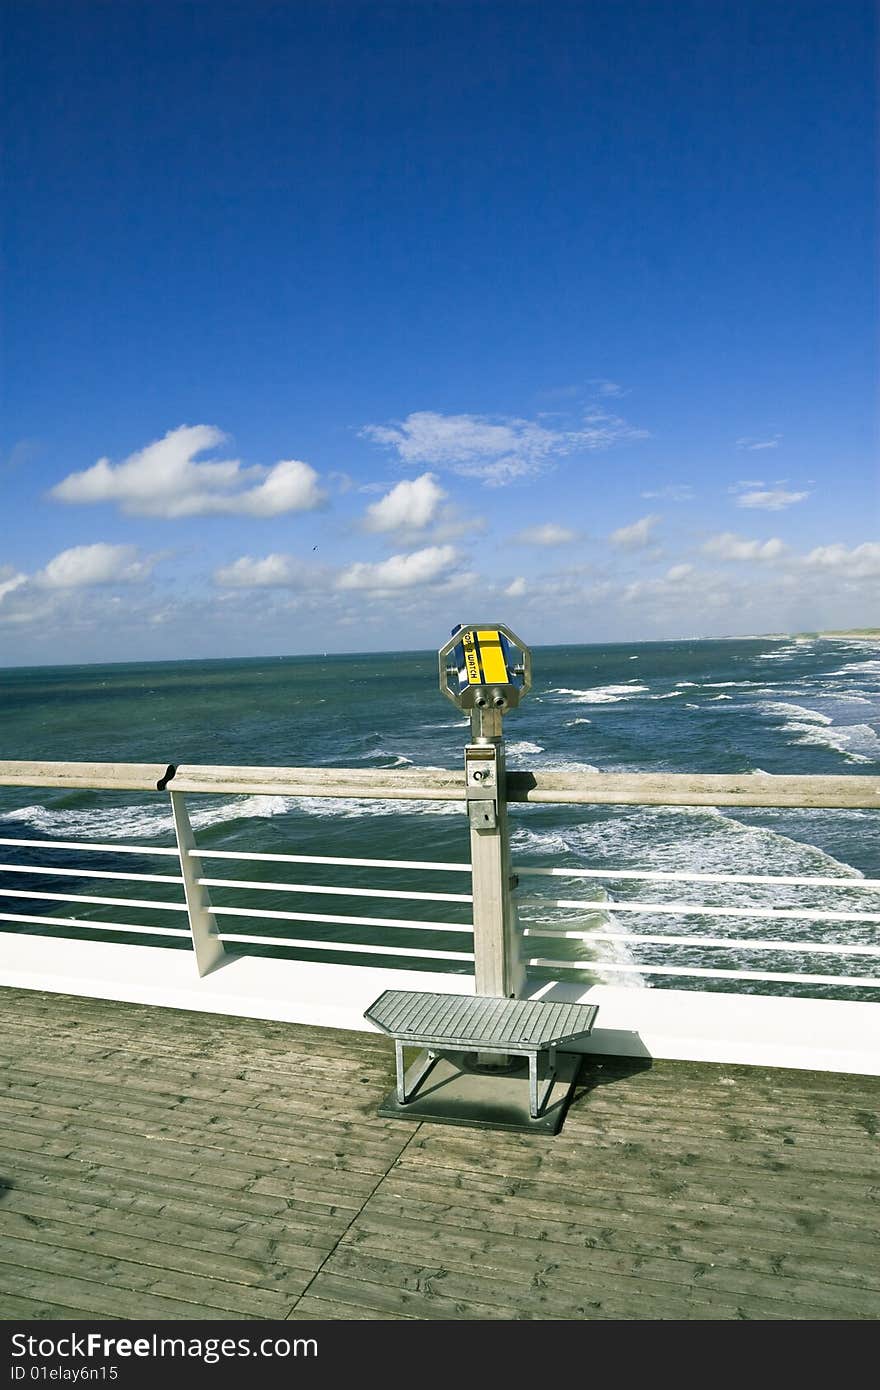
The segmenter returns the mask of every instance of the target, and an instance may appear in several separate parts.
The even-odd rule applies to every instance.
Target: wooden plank
[[[645,1293],[638,1277],[630,1278],[624,1291],[609,1290],[607,1277],[581,1281],[575,1290],[550,1285],[546,1273],[515,1280],[494,1269],[489,1279],[485,1271],[456,1268],[441,1252],[429,1261],[360,1253],[340,1248],[329,1260],[310,1288],[310,1294],[410,1312],[421,1318],[588,1319],[598,1317],[655,1317],[736,1316],[737,1308],[756,1303],[750,1299],[728,1299],[710,1290],[671,1285],[667,1296],[654,1298]]]
[[[275,1140],[249,1141],[239,1135],[237,1143],[216,1126],[209,1132],[216,1142],[209,1146],[192,1142],[196,1134],[200,1140],[203,1135],[189,1126],[158,1123],[144,1125],[143,1121],[114,1116],[102,1124],[97,1117],[73,1110],[49,1117],[17,1111],[7,1112],[0,1102],[0,1115],[14,1132],[41,1134],[45,1137],[68,1136],[89,1143],[113,1138],[139,1147],[145,1146],[160,1154],[183,1153],[202,1156],[212,1162],[220,1161],[232,1170],[247,1174],[283,1171],[290,1165],[307,1165],[332,1172],[357,1173],[372,1179],[385,1173],[402,1145],[398,1144],[384,1157],[359,1154],[355,1144],[352,1149],[337,1142],[328,1149],[326,1144]]]
[[[0,1118],[16,1126],[48,1133],[75,1125],[81,1134],[86,1126],[97,1127],[103,1133],[116,1131],[171,1140],[209,1136],[222,1151],[244,1156],[281,1160],[301,1158],[328,1161],[346,1159],[354,1169],[365,1172],[385,1172],[405,1142],[398,1138],[383,1141],[371,1138],[366,1124],[361,1132],[350,1127],[347,1132],[324,1132],[319,1128],[298,1123],[275,1124],[237,1122],[216,1113],[201,1117],[183,1115],[180,1105],[147,1113],[139,1106],[125,1107],[121,1100],[117,1106],[103,1110],[91,1103],[87,1095],[66,1104],[0,1095]]]
[[[264,1199],[271,1209],[255,1211],[214,1195],[215,1206],[205,1189],[187,1185],[170,1194],[167,1184],[148,1182],[139,1176],[132,1180],[125,1174],[109,1169],[71,1170],[70,1165],[60,1165],[60,1171],[48,1171],[37,1161],[30,1167],[18,1161],[14,1175],[0,1191],[6,1204],[32,1196],[38,1202],[71,1201],[92,1209],[124,1213],[126,1220],[136,1221],[137,1213],[175,1223],[177,1228],[194,1227],[194,1239],[199,1248],[215,1248],[213,1241],[227,1236],[233,1248],[248,1252],[252,1239],[258,1255],[279,1240],[290,1247],[303,1247],[306,1255],[311,1247],[324,1252],[332,1248],[351,1217],[350,1211],[330,1213],[313,1209],[301,1202]]]
[[[88,1279],[111,1289],[166,1296],[199,1308],[210,1307],[224,1310],[228,1314],[241,1314],[266,1318],[284,1318],[294,1300],[283,1292],[243,1285],[192,1273],[181,1273],[114,1255],[108,1257],[89,1253],[81,1249],[47,1245],[32,1239],[21,1239],[5,1232],[0,1235],[0,1265],[69,1277]]]
[[[16,1267],[0,1262],[0,1302],[9,1297],[49,1301],[92,1317],[119,1319],[229,1320],[229,1310],[206,1305],[198,1305],[164,1295],[152,1294],[104,1284],[73,1275],[52,1274],[25,1266]],[[237,1312],[236,1318],[248,1319],[256,1315]]]
[[[537,1238],[565,1239],[564,1232],[589,1228],[599,1241],[634,1242],[655,1233],[672,1241],[691,1239],[724,1241],[746,1249],[765,1248],[774,1254],[803,1248],[839,1261],[842,1255],[857,1268],[871,1268],[877,1259],[877,1231],[865,1228],[865,1212],[852,1208],[850,1221],[831,1220],[827,1214],[783,1206],[751,1208],[736,1202],[736,1192],[726,1194],[728,1200],[705,1201],[674,1198],[660,1190],[643,1192],[583,1183],[577,1203],[556,1200],[552,1189],[534,1186],[511,1193],[503,1183],[498,1188],[461,1181],[460,1174],[396,1168],[370,1200],[370,1208],[390,1202],[398,1209],[431,1210],[439,1221],[454,1221],[457,1213],[462,1225],[483,1222]]]
[[[243,1216],[274,1217],[294,1211],[302,1221],[311,1213],[316,1229],[337,1230],[346,1225],[359,1204],[349,1205],[340,1204],[322,1194],[314,1198],[292,1193],[282,1196],[268,1196],[249,1190],[228,1189],[221,1191],[207,1183],[207,1175],[203,1174],[204,1182],[188,1181],[182,1178],[151,1174],[135,1166],[127,1169],[100,1162],[78,1165],[48,1153],[13,1150],[0,1145],[0,1164],[14,1183],[17,1171],[50,1172],[62,1180],[69,1179],[71,1174],[87,1176],[88,1180],[126,1188],[130,1191],[151,1193],[164,1198],[200,1202],[205,1208],[239,1213]]]
[[[218,1260],[241,1259],[252,1272],[257,1283],[262,1266],[275,1264],[313,1274],[336,1243],[336,1237],[319,1235],[309,1229],[300,1230],[282,1222],[260,1228],[255,1225],[244,1232],[240,1223],[233,1229],[215,1229],[208,1219],[198,1225],[184,1204],[154,1202],[150,1214],[142,1214],[144,1208],[111,1191],[97,1192],[77,1186],[74,1195],[55,1195],[45,1191],[45,1184],[38,1182],[34,1192],[17,1180],[15,1188],[3,1193],[0,1226],[13,1214],[39,1226],[41,1222],[54,1221],[114,1234],[124,1239],[131,1236],[178,1246],[189,1252],[199,1252],[216,1269]],[[93,1200],[81,1200],[84,1194]]]
[[[782,776],[759,773],[695,775],[690,774],[543,772],[507,772],[507,795],[510,802],[586,804],[627,804],[669,806],[714,806],[880,808],[880,777],[855,775],[833,776],[810,775]]]
[[[786,1205],[810,1213],[818,1209],[830,1219],[844,1220],[854,1211],[870,1212],[875,1189],[870,1183],[841,1190],[837,1182],[806,1182],[797,1175],[764,1174],[762,1180],[738,1181],[735,1168],[726,1174],[696,1172],[688,1167],[664,1167],[661,1163],[623,1153],[591,1162],[583,1179],[584,1185],[619,1193],[646,1192],[665,1197],[686,1196],[694,1201],[723,1202],[760,1211],[765,1205]],[[577,1205],[580,1191],[563,1169],[552,1182],[546,1173],[537,1179],[537,1169],[515,1172],[512,1165],[488,1152],[482,1170],[474,1159],[473,1166],[450,1159],[444,1164],[410,1146],[406,1155],[407,1167],[421,1166],[427,1176],[445,1167],[457,1174],[462,1185],[482,1186],[482,1179],[488,1174],[504,1179],[514,1193],[522,1183],[531,1182],[533,1191],[542,1196]]]
[[[430,1249],[432,1260],[461,1270],[482,1269],[494,1280],[499,1272],[505,1278],[521,1277],[527,1284],[538,1277],[549,1287],[572,1287],[596,1281],[606,1287],[616,1277],[638,1278],[642,1293],[669,1297],[670,1287],[709,1287],[735,1300],[744,1296],[831,1311],[835,1316],[858,1315],[871,1318],[880,1315],[880,1294],[876,1279],[873,1286],[839,1282],[807,1274],[793,1259],[787,1268],[783,1260],[766,1262],[741,1255],[733,1260],[692,1259],[681,1253],[622,1250],[612,1245],[552,1242],[465,1228],[459,1225],[438,1225],[409,1213],[381,1213],[370,1207],[357,1218],[330,1259],[331,1263],[341,1251],[354,1248],[363,1253],[409,1259],[418,1251]]]
[[[298,1298],[310,1281],[314,1270],[292,1269],[282,1264],[245,1260],[226,1253],[194,1249],[186,1245],[182,1236],[175,1243],[170,1226],[165,1229],[166,1239],[158,1240],[138,1236],[131,1230],[124,1232],[102,1229],[97,1221],[88,1226],[9,1210],[5,1202],[0,1212],[0,1259],[13,1241],[24,1241],[61,1250],[116,1259],[124,1249],[126,1262],[177,1275],[205,1278],[214,1281],[237,1286],[220,1297],[233,1300],[228,1306],[249,1308],[252,1290],[254,1298],[253,1310],[260,1312],[265,1306],[261,1294],[267,1292],[291,1302]]]
[[[83,1321],[92,1320],[93,1315],[83,1311],[47,1302],[38,1298],[24,1298],[0,1292],[0,1319],[10,1321],[60,1320],[71,1321]]]
[[[83,762],[0,760],[0,785],[42,789],[58,787],[156,792],[159,781],[163,780],[169,767],[167,762],[159,764]]]
[[[506,778],[508,801],[542,803],[874,808],[880,806],[880,777],[849,774],[841,776],[810,775],[782,776],[759,773],[706,775],[647,773],[525,772],[509,771]],[[176,792],[413,800],[465,801],[464,771],[423,768],[363,769],[296,767],[258,767],[181,764],[167,785]],[[167,771],[167,765],[153,764],[46,762],[0,760],[0,785],[35,787],[67,787],[104,789],[155,790]]]
[[[287,1319],[292,1321],[301,1320],[313,1321],[318,1320],[411,1320],[404,1314],[376,1311],[366,1307],[334,1302],[321,1297],[305,1295],[299,1301]]]

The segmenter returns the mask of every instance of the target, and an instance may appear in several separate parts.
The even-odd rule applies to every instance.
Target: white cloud
[[[737,499],[737,506],[744,508],[779,511],[806,499],[811,495],[808,491],[793,492],[782,489],[772,489],[768,490],[759,490],[742,493]]]
[[[511,598],[518,598],[523,596],[527,590],[525,578],[521,576],[514,579],[503,591],[504,595]]]
[[[499,486],[546,471],[556,459],[576,452],[606,448],[622,439],[643,437],[646,432],[634,429],[617,417],[598,412],[587,415],[578,428],[571,430],[551,430],[536,421],[512,417],[495,418],[471,414],[445,415],[431,411],[412,412],[405,420],[386,425],[367,425],[361,432],[362,436],[393,448],[403,463],[413,466],[428,465],[447,468],[461,475],[478,478],[488,485]]]
[[[245,556],[224,567],[218,568],[214,573],[214,581],[223,588],[300,588],[307,582],[309,572],[301,560],[289,555],[273,553],[261,558]]]
[[[670,484],[654,490],[648,490],[641,492],[640,496],[646,500],[658,499],[667,500],[673,502],[681,502],[692,500],[695,494],[692,486],[683,484]]]
[[[237,514],[265,517],[291,512],[313,510],[325,500],[314,468],[298,460],[282,460],[270,468],[242,466],[238,460],[196,462],[197,456],[224,443],[225,435],[212,425],[180,426],[115,466],[105,457],[86,470],[70,474],[51,490],[50,496],[63,502],[80,504],[117,503],[124,513],[169,518],[215,514]]]
[[[389,532],[404,529],[420,530],[425,528],[435,519],[439,507],[446,494],[438,484],[434,474],[428,472],[411,481],[401,481],[377,502],[368,507],[364,523],[365,529],[376,532]]]
[[[513,540],[529,544],[549,547],[553,547],[570,543],[578,539],[578,532],[551,522],[528,527],[515,536]]]
[[[786,551],[786,546],[780,538],[772,538],[764,542],[743,538],[731,532],[724,532],[711,537],[701,546],[703,553],[725,561],[772,561],[781,557]]]
[[[649,514],[633,523],[613,531],[609,538],[612,544],[621,548],[631,550],[641,549],[650,544],[653,530],[662,518],[655,514]]]
[[[815,548],[803,558],[804,565],[810,568],[828,571],[835,571],[843,576],[853,578],[867,578],[880,577],[880,542],[865,542],[851,549],[840,543]]]
[[[27,582],[27,576],[23,573],[15,571],[11,565],[0,566],[0,603],[7,594],[13,592]]]
[[[693,573],[694,565],[687,563],[683,563],[672,566],[668,569],[665,576],[666,580],[672,583],[677,583],[689,577]]]
[[[116,545],[100,542],[90,545],[72,547],[56,555],[34,578],[34,583],[45,589],[68,589],[120,583],[136,583],[144,581],[150,574],[155,563],[155,557],[140,558],[137,547],[130,545]]]
[[[767,439],[759,439],[752,437],[747,437],[741,438],[736,441],[736,447],[750,451],[759,451],[778,448],[782,435],[778,433]]]
[[[448,578],[451,569],[457,558],[457,552],[452,545],[428,547],[408,554],[396,554],[379,563],[356,562],[341,573],[337,580],[337,588],[345,590],[364,589],[377,591],[408,589],[429,583],[441,577]]]

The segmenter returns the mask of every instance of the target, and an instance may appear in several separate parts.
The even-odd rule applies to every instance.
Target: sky
[[[5,0],[0,21],[3,54],[2,395],[0,402],[0,665],[436,648],[456,622],[507,622],[530,644],[650,640],[866,626],[880,622],[880,474],[877,445],[877,11],[867,0],[579,0],[579,4],[524,0],[295,0],[291,3],[139,0]]]

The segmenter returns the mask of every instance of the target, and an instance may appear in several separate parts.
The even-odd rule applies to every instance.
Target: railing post
[[[193,946],[199,976],[203,977],[225,960],[226,952],[220,937],[207,890],[199,881],[203,874],[201,862],[195,852],[196,846],[184,794],[170,790],[170,796]]]
[[[472,723],[474,740],[465,749],[465,769],[471,852],[476,993],[482,995],[516,997],[521,991],[525,976],[519,957],[519,941],[515,906],[513,901],[505,779],[505,761],[500,714],[475,710]]]

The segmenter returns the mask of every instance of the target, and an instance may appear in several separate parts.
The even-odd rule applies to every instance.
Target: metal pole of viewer
[[[506,998],[519,996],[526,977],[519,958],[519,943],[510,856],[506,790],[503,714],[516,706],[531,684],[531,652],[504,624],[460,626],[439,653],[441,690],[458,708],[470,714],[472,739],[465,749],[465,775],[471,851],[476,994]],[[523,654],[518,663],[513,655],[514,647]]]

